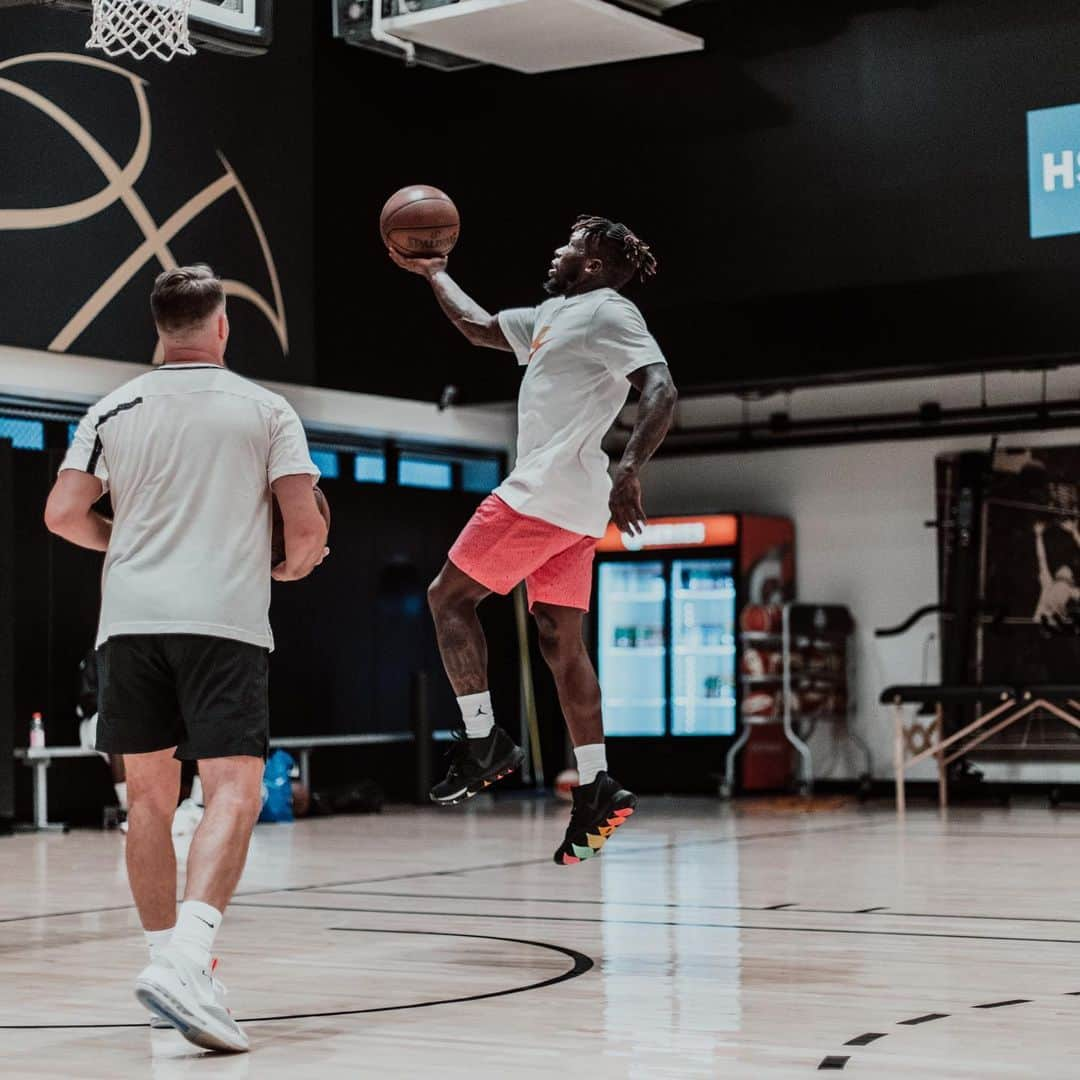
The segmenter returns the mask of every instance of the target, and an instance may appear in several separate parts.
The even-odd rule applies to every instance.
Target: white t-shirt
[[[270,606],[271,483],[284,475],[305,474],[318,478],[298,416],[283,398],[221,367],[184,363],[161,366],[125,384],[92,407],[83,419],[61,467],[95,474],[111,493],[114,515],[112,534],[104,564],[98,646],[116,634],[193,634],[223,637],[271,649]]]
[[[518,413],[519,427],[516,468],[494,493],[516,511],[582,535],[603,537],[610,517],[608,505],[611,483],[602,441],[625,404],[630,388],[627,379],[636,369],[666,361],[636,305],[612,289],[604,288],[576,296],[550,299],[537,308],[509,309],[498,314],[499,323],[520,364],[528,366],[520,389]]]

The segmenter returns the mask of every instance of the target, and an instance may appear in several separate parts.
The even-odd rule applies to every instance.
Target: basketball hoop
[[[189,17],[191,0],[93,0],[92,34],[85,47],[103,50],[110,58],[128,54],[138,61],[153,55],[167,62],[177,55],[192,56],[196,51],[189,38]]]

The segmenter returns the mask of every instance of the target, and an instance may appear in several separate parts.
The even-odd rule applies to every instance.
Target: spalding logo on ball
[[[442,190],[426,185],[415,185],[398,190],[384,205],[380,218],[380,229],[384,243],[405,257],[418,258],[446,256],[452,251],[459,237],[460,219],[458,211],[452,200]]]

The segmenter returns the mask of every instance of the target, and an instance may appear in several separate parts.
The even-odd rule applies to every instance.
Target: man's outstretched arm
[[[672,424],[678,394],[667,365],[656,362],[630,373],[629,380],[640,392],[641,396],[635,425],[620,462],[615,471],[609,505],[614,523],[624,532],[639,534],[647,520],[642,501],[639,473],[662,443]]]
[[[399,254],[394,248],[388,248],[391,259],[400,267],[427,279],[442,310],[459,331],[474,345],[508,351],[512,349],[499,324],[498,317],[489,313],[456,284],[447,272],[448,259],[444,257],[427,259],[408,258]]]

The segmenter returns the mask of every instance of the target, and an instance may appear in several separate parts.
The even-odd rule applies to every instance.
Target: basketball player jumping
[[[302,579],[324,559],[327,531],[311,490],[317,476],[298,417],[284,399],[226,370],[225,353],[229,332],[223,287],[207,266],[171,269],[156,280],[151,302],[164,360],[159,368],[134,379],[92,407],[80,424],[48,501],[45,520],[50,531],[80,546],[105,552],[98,645],[100,690],[97,750],[124,756],[129,796],[127,872],[152,959],[136,980],[136,998],[195,1045],[215,1050],[246,1051],[249,1041],[226,1007],[211,957],[214,940],[245,863],[252,828],[260,812],[263,769],[268,743],[267,657],[273,643],[269,623],[272,489],[282,511],[287,558],[271,572],[279,582]],[[176,915],[177,867],[171,834],[183,760],[198,760],[207,808],[189,849],[184,899]],[[94,504],[108,490],[115,515],[111,522],[93,511]]]
[[[636,797],[607,773],[599,683],[583,642],[583,617],[589,607],[596,542],[612,518],[622,531],[637,533],[645,523],[639,474],[670,428],[677,396],[665,359],[636,306],[619,294],[636,274],[646,280],[656,272],[656,259],[627,227],[596,216],[579,218],[567,244],[557,250],[544,289],[553,297],[538,307],[506,310],[493,316],[471,299],[446,273],[446,258],[414,259],[389,251],[397,265],[427,278],[444,313],[472,344],[513,352],[526,370],[520,391],[518,453],[513,473],[480,507],[451,550],[429,593],[442,658],[462,712],[466,732],[445,779],[432,789],[431,798],[442,805],[463,802],[518,767],[524,755],[505,731],[494,724],[488,684],[486,641],[475,609],[491,592],[506,594],[524,579],[538,628],[542,653],[553,674],[574,747],[580,776],[567,835],[553,856],[557,865],[571,865],[593,856],[636,805]],[[602,440],[626,402],[631,384],[642,393],[637,422],[611,482]]]

